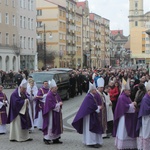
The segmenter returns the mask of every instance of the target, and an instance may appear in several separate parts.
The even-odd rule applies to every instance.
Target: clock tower
[[[144,25],[144,20],[143,5],[143,0],[129,0],[129,17],[128,15],[129,21],[129,30],[130,30],[134,27],[143,27]]]

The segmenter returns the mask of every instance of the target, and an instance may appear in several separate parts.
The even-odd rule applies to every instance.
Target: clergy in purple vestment
[[[4,92],[3,91],[3,87],[4,86],[0,85],[0,119],[1,117],[0,122],[0,133],[2,134],[6,133],[6,129],[7,117],[7,113],[6,108],[8,104],[7,98]]]
[[[35,118],[38,118],[38,114],[42,109],[42,113],[44,108],[44,103],[43,98],[45,98],[49,90],[48,83],[48,81],[44,81],[43,84],[43,85],[38,91],[37,95],[35,99],[36,103],[36,105],[35,112],[36,110],[35,114]]]
[[[28,107],[29,99],[27,93],[26,94],[27,81],[24,79],[21,83],[21,84],[11,95],[10,100],[10,104],[8,118],[7,123],[10,123],[10,136],[9,138],[12,142],[12,140],[19,141],[29,141],[33,139],[29,138],[29,130],[27,130],[31,128],[31,121],[29,116]]]
[[[137,117],[137,113],[135,107],[135,103],[131,101],[130,96],[130,90],[129,81],[127,81],[127,82],[124,86],[123,91],[119,97],[118,100],[114,114],[114,123],[113,136],[116,137],[115,140],[115,144],[118,150],[119,149],[133,149],[137,148],[136,139],[137,135],[136,131]]]
[[[138,144],[138,149],[146,150],[150,149],[150,127],[149,129],[150,125],[150,82],[149,80],[146,86],[147,93],[146,94],[143,98],[141,103],[139,112],[138,117],[137,129],[139,137],[138,135],[138,138],[137,142]]]
[[[99,148],[102,143],[102,132],[103,134],[101,115],[101,101],[100,97],[96,91],[96,87],[92,84],[90,82],[89,87],[89,91],[82,103],[72,123],[72,126],[76,129],[79,134],[83,134],[83,143],[88,146],[91,146],[95,148]]]
[[[40,130],[42,130],[43,122],[43,113],[45,101],[47,94],[49,90],[49,88],[48,81],[44,81],[43,84],[43,85],[38,91],[36,98],[34,99],[36,104],[35,109],[35,121],[34,126],[35,126]]]
[[[54,144],[61,144],[63,143],[59,140],[61,137],[61,135],[63,131],[62,116],[62,111],[61,113],[62,106],[63,104],[61,99],[57,92],[57,86],[55,80],[51,79],[53,80],[50,83],[50,89],[46,97],[45,106],[44,104],[43,119],[43,130],[44,138],[43,140],[45,144],[50,144],[52,140]]]

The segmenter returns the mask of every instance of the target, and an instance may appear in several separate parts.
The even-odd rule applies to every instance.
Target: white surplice
[[[49,121],[48,130],[48,134],[44,136],[44,139],[49,140],[54,140],[60,137],[60,134],[53,134],[52,131],[53,117],[53,112],[52,109],[49,113]],[[53,110],[57,112],[59,112],[61,108],[60,109],[60,105],[58,102]]]
[[[0,127],[0,133],[6,133],[6,124],[1,124]],[[4,103],[2,102],[0,102],[0,110],[4,105]],[[7,100],[6,103],[8,104]]]
[[[38,117],[34,122],[34,127],[35,125],[38,129],[42,129],[43,127],[43,114],[41,109],[38,113]],[[44,93],[43,98],[42,100],[39,101],[45,104],[45,102],[47,94],[45,94]]]
[[[150,148],[150,115],[146,115],[148,116],[143,116],[142,119],[142,127],[141,125],[139,136],[137,140],[138,149],[141,150],[149,150]]]
[[[101,134],[97,134],[90,131],[89,132],[90,119],[90,115],[88,115],[84,117],[83,120],[83,144],[88,145],[93,145],[98,144],[102,145],[103,143],[103,139]]]
[[[115,120],[114,119],[114,118],[112,110],[112,106],[110,106],[110,103],[112,103],[110,100],[109,92],[107,95],[103,92],[106,102],[105,101],[107,113],[107,122]]]
[[[29,135],[29,130],[27,129],[22,129],[21,126],[21,122],[20,115],[18,115],[10,124],[10,131],[9,140],[14,140],[18,141],[22,142],[20,141],[25,141],[29,139],[30,138]],[[25,114],[27,106],[28,100],[25,100],[24,104],[22,108],[19,113],[21,114]]]
[[[115,145],[117,148],[118,149],[136,149],[137,147],[136,138],[132,138],[128,136],[125,124],[125,115],[123,115],[119,120],[117,131],[115,141]],[[135,111],[133,104],[129,104],[129,109],[127,113],[134,113]]]
[[[33,119],[35,118],[35,113],[36,101],[33,99],[37,96],[38,90],[38,89],[36,85],[35,84],[32,88],[28,82],[27,88],[27,92],[30,96],[29,111],[29,113],[31,121],[32,126],[30,130],[33,131],[34,130],[34,126],[36,123],[37,119]],[[31,91],[32,89],[32,93],[31,95]]]

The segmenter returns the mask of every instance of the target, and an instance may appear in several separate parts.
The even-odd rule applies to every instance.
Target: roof
[[[77,7],[81,7],[80,6],[84,9],[86,6],[86,2],[85,1],[83,2],[77,2]]]
[[[113,35],[117,35],[119,33],[123,35],[123,30],[111,30],[111,34]]]
[[[44,0],[46,1],[56,5],[60,6],[64,8],[66,8],[66,1],[62,0],[61,1],[59,0]]]

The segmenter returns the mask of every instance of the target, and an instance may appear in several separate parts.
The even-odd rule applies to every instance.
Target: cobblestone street
[[[85,95],[84,93],[82,96],[78,96],[67,101],[64,101],[63,109],[64,127],[64,132],[61,139],[63,142],[63,144],[55,145],[56,144],[46,145],[43,142],[43,137],[42,132],[37,129],[35,129],[33,133],[30,134],[33,139],[33,141],[27,142],[10,142],[9,139],[9,124],[7,127],[8,131],[7,134],[3,135],[0,135],[0,139],[1,143],[0,146],[0,150],[42,150],[52,149],[59,150],[84,150],[88,148],[89,150],[94,148],[90,148],[82,144],[82,135],[78,134],[72,127],[71,125],[70,125],[74,117],[75,113],[78,109]],[[110,139],[104,139],[104,143],[102,147],[99,149],[104,150],[115,150],[114,143],[114,138],[111,137]],[[4,90],[4,91],[8,97],[9,98],[13,90]]]

